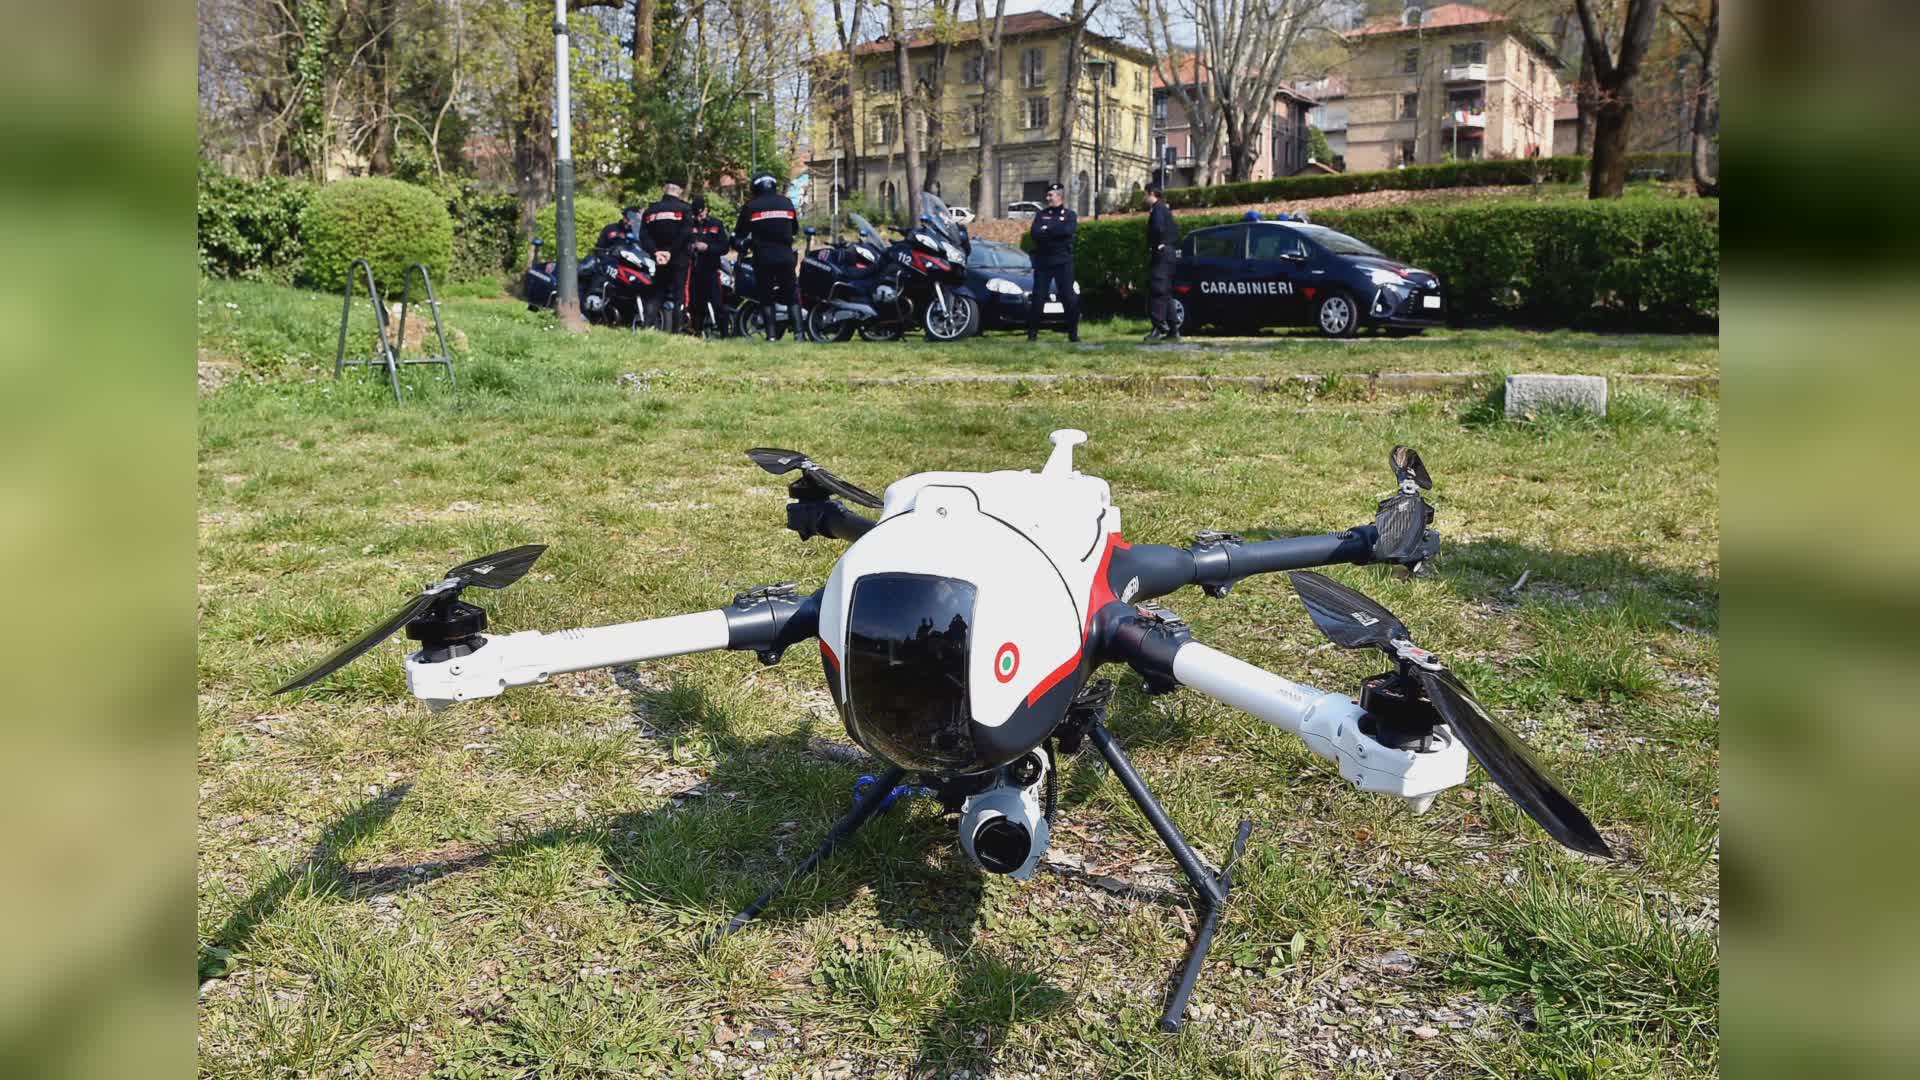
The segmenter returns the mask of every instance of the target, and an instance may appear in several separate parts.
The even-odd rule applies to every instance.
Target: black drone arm
[[[808,499],[788,503],[787,508],[787,528],[796,533],[804,540],[816,536],[848,541],[857,540],[876,525],[877,521],[851,511],[835,499]]]
[[[753,650],[764,664],[777,664],[786,648],[818,634],[821,591],[802,597],[793,583],[788,582],[756,588],[738,595],[725,611],[728,650]]]
[[[1364,524],[1337,534],[1323,534],[1249,542],[1234,534],[1202,533],[1191,548],[1146,544],[1115,551],[1108,581],[1118,582],[1116,594],[1132,602],[1168,595],[1187,585],[1198,585],[1211,596],[1224,597],[1238,581],[1248,576],[1343,563],[1362,565],[1378,561],[1375,550],[1378,533],[1374,526]],[[1137,578],[1138,586],[1124,592]]]

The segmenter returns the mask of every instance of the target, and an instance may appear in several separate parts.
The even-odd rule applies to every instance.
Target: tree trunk
[[[1594,90],[1594,75],[1591,57],[1586,54],[1583,46],[1582,60],[1575,90],[1575,97],[1577,110],[1575,156],[1585,156],[1591,153],[1594,116],[1596,101]]]
[[[1004,24],[1006,0],[997,0],[990,32],[985,15],[984,0],[974,0],[982,51],[983,115],[980,127],[977,172],[979,179],[978,205],[973,208],[980,217],[999,217],[1002,205],[998,187],[997,145],[1001,105],[1002,32]]]
[[[920,146],[917,119],[918,114],[912,82],[908,35],[905,16],[905,0],[889,0],[889,34],[893,42],[899,93],[899,113],[904,160],[903,170],[906,184],[906,217],[909,221],[918,215],[921,172]]]
[[[1691,163],[1696,194],[1702,197],[1718,197],[1720,192],[1717,176],[1709,176],[1710,137],[1709,128],[1712,115],[1712,104],[1717,91],[1716,53],[1719,24],[1719,0],[1712,0],[1709,18],[1700,50],[1702,60],[1700,85],[1697,90],[1692,124]]]
[[[1073,186],[1073,146],[1077,125],[1078,89],[1083,67],[1083,40],[1088,17],[1085,0],[1073,0],[1065,61],[1059,134],[1056,149],[1056,180],[1071,190]],[[1095,193],[1088,192],[1089,206]]]
[[[1631,102],[1608,101],[1603,103],[1594,115],[1593,152],[1590,168],[1589,199],[1621,197],[1626,181],[1626,164],[1632,112]]]
[[[645,93],[653,75],[654,39],[654,26],[657,0],[635,0],[632,78],[636,94]]]
[[[374,129],[368,155],[368,171],[370,175],[389,175],[393,172],[395,127],[393,119],[393,99],[397,81],[394,44],[397,16],[398,0],[378,0],[369,11],[375,43],[369,53],[368,65],[373,84]]]

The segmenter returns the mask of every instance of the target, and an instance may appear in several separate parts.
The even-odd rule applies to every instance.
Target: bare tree
[[[1694,96],[1691,130],[1691,164],[1696,193],[1704,197],[1720,195],[1718,177],[1708,175],[1711,137],[1709,130],[1718,99],[1717,44],[1720,14],[1720,0],[1708,0],[1706,14],[1702,17],[1697,1],[1691,11],[1667,6],[1667,14],[1683,33],[1700,60],[1700,80]]]
[[[947,70],[957,35],[956,15],[959,0],[931,0],[931,18],[932,50],[928,80],[912,87],[916,97],[921,98],[927,137],[924,153],[924,175],[921,188],[936,189],[949,118],[941,106]]]
[[[1584,49],[1593,69],[1593,91],[1596,96],[1589,198],[1615,198],[1624,194],[1628,145],[1634,106],[1634,84],[1653,37],[1660,8],[1659,0],[1625,0],[1625,22],[1617,57],[1606,43],[1594,14],[1594,0],[1574,0],[1585,40]]]
[[[859,172],[858,125],[857,97],[859,80],[857,50],[866,13],[864,0],[851,0],[851,19],[844,17],[842,0],[831,0],[836,35],[843,59],[840,70],[833,74],[840,80],[837,86],[830,81],[828,90],[830,94],[844,87],[845,100],[841,103],[833,122],[840,124],[840,141],[848,161],[846,174],[842,179],[849,191],[861,191],[863,179]]]
[[[998,185],[997,147],[1001,118],[1001,77],[1003,54],[1003,34],[1007,0],[995,0],[993,19],[989,24],[985,12],[985,0],[974,0],[981,54],[980,69],[984,92],[978,130],[977,173],[980,185],[976,212],[982,216],[999,216],[1001,203]]]
[[[1073,144],[1077,131],[1077,118],[1081,75],[1084,68],[1084,39],[1088,23],[1100,9],[1103,0],[1073,0],[1071,11],[1067,18],[1069,25],[1064,71],[1058,141],[1056,145],[1056,178],[1063,183],[1068,183],[1072,170]],[[1097,193],[1089,193],[1089,199],[1097,198]]]
[[[909,215],[918,213],[921,176],[921,159],[919,110],[911,72],[909,35],[907,21],[907,0],[886,0],[889,34],[893,47],[899,93],[900,129],[904,151],[904,172],[906,183],[906,205]]]
[[[1197,137],[1195,149],[1203,184],[1215,181],[1223,137],[1229,181],[1247,180],[1262,150],[1275,99],[1297,42],[1306,31],[1326,26],[1330,15],[1328,0],[1139,0],[1149,50],[1170,90],[1180,102]],[[1184,51],[1173,32],[1176,18],[1195,28],[1196,46]]]

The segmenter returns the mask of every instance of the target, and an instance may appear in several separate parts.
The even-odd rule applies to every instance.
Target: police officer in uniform
[[[645,242],[654,255],[663,304],[664,328],[670,334],[682,329],[679,317],[687,302],[688,282],[687,247],[693,215],[692,206],[681,198],[682,185],[668,180],[663,187],[663,196],[644,210],[641,221]]]
[[[1146,187],[1146,196],[1149,207],[1147,227],[1147,247],[1151,329],[1145,340],[1150,343],[1162,340],[1180,341],[1180,328],[1172,320],[1171,305],[1172,277],[1180,240],[1178,229],[1163,196],[1161,185],[1156,181]]]
[[[597,252],[608,252],[633,239],[641,216],[641,209],[635,205],[623,209],[623,218],[603,227],[597,237],[595,247]]]
[[[697,333],[708,330],[708,320],[721,318],[724,299],[720,284],[721,260],[729,245],[729,236],[726,226],[709,213],[706,200],[703,195],[692,200],[693,221],[689,233],[690,284],[688,309],[692,329]]]
[[[1077,215],[1065,205],[1064,188],[1055,181],[1046,191],[1047,205],[1035,215],[1031,228],[1034,285],[1029,304],[1027,327],[1027,341],[1036,341],[1040,317],[1049,291],[1058,296],[1066,311],[1068,341],[1078,342],[1079,303],[1075,289],[1073,259],[1074,242],[1077,231]]]
[[[797,230],[798,215],[793,203],[777,190],[777,182],[771,174],[761,173],[752,179],[753,196],[740,210],[735,228],[736,241],[752,248],[765,333],[768,341],[776,339],[776,305],[783,303],[789,306],[796,339],[801,336],[799,307],[795,293],[796,256],[792,246]]]

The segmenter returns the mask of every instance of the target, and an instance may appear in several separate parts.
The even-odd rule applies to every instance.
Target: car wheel
[[[925,311],[923,321],[928,340],[946,342],[962,339],[978,332],[980,325],[980,313],[978,304],[970,297],[956,293],[948,296],[944,310],[938,305],[929,304]]]
[[[1168,317],[1176,333],[1185,333],[1190,328],[1187,322],[1187,313],[1184,303],[1176,298],[1169,299]]]
[[[1316,308],[1316,322],[1322,334],[1329,337],[1344,338],[1354,336],[1359,324],[1358,310],[1350,294],[1340,290],[1335,290],[1327,293]]]

